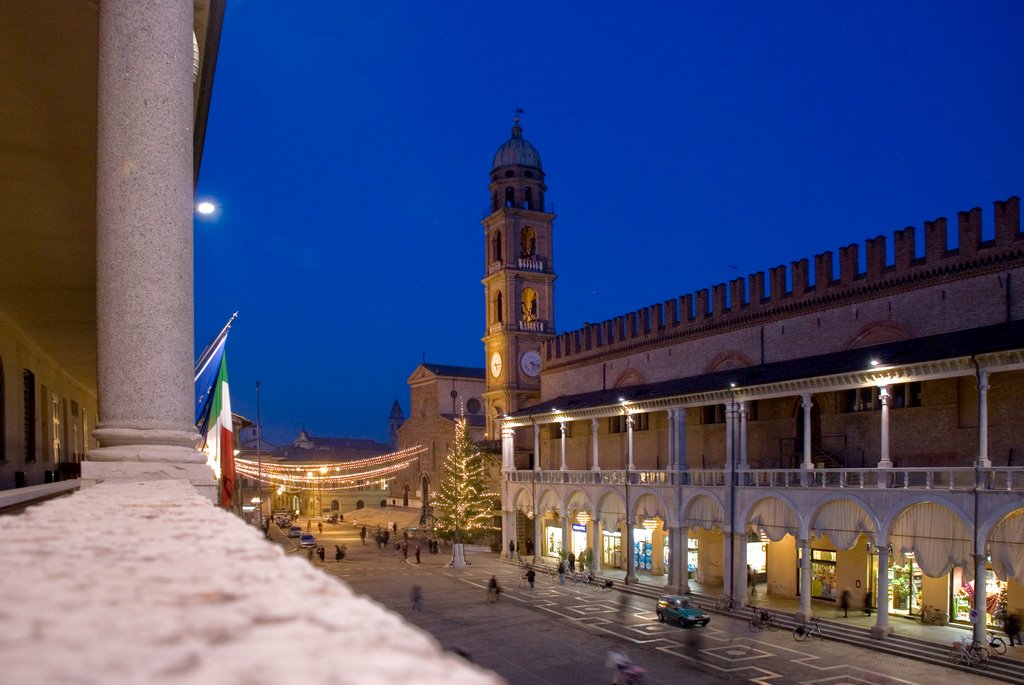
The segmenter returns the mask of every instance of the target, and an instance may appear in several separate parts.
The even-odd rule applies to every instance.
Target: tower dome
[[[540,156],[535,147],[522,136],[522,129],[520,125],[518,116],[516,116],[511,131],[511,138],[501,145],[495,154],[492,167],[492,172],[502,167],[530,167],[538,170],[542,169]]]

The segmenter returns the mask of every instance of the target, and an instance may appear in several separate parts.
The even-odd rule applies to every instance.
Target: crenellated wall
[[[1020,224],[1020,197],[994,202],[994,238],[982,241],[982,213],[979,207],[957,213],[957,249],[949,249],[946,218],[924,222],[924,254],[917,258],[916,228],[911,226],[893,233],[892,263],[887,263],[886,237],[880,236],[864,241],[865,264],[861,265],[857,243],[838,248],[838,279],[835,275],[834,254],[830,251],[813,257],[814,281],[810,280],[810,260],[804,259],[768,269],[767,285],[764,271],[659,303],[601,322],[561,334],[547,342],[545,370],[553,370],[617,352],[633,352],[671,340],[725,331],[798,315],[824,307],[829,308],[938,284],[1024,263],[1024,238]]]

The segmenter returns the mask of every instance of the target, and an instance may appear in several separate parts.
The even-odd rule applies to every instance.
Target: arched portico
[[[695,581],[711,584],[722,584],[723,578],[721,572],[725,557],[722,531],[724,526],[724,505],[714,493],[698,491],[695,495],[683,504],[680,529],[680,536],[686,545],[686,561],[678,554],[680,566],[685,562],[686,574],[680,567],[678,585],[681,593],[689,591],[688,582],[691,572]],[[693,533],[694,545],[692,552],[689,543]],[[719,568],[717,574],[712,571]]]
[[[598,498],[596,516],[600,540],[599,546],[594,552],[595,570],[602,567],[611,568],[625,568],[624,545],[624,536],[621,527],[625,524],[626,514],[625,501],[621,493],[615,490],[608,490]]]

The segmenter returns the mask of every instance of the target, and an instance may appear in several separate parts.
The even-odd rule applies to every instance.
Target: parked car
[[[316,540],[314,536],[310,533],[301,533],[299,540],[300,547],[316,547]]]
[[[658,598],[656,611],[659,622],[674,621],[685,627],[690,627],[694,625],[706,626],[710,620],[710,615],[695,604],[688,597],[681,595],[665,595]]]
[[[288,530],[288,538],[299,537],[302,535],[302,528],[296,525],[292,525]]]

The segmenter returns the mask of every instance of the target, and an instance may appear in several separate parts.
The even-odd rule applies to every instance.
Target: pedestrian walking
[[[870,590],[865,593],[864,600],[864,606],[863,608],[864,612],[867,616],[871,616],[872,610],[872,594]]]
[[[325,558],[325,551],[323,547],[322,546],[317,548],[317,555],[321,563],[323,563]]]
[[[340,562],[344,557],[344,552],[341,546],[335,544],[336,552],[335,556],[336,562],[340,563]]]
[[[323,529],[323,525],[322,521],[318,521],[318,531],[322,536]]]
[[[526,572],[525,577],[527,580],[532,590],[535,586],[536,573],[531,566]]]
[[[420,546],[418,543],[415,548],[415,555],[416,563],[420,565]]]
[[[516,544],[514,540],[509,540],[509,559],[515,559]]]
[[[488,598],[489,602],[497,602],[501,591],[495,576],[492,575],[488,584]]]
[[[570,551],[567,557],[568,565],[568,570],[571,572],[575,572],[575,567],[576,557],[574,553]]]
[[[848,609],[849,611],[851,593],[848,589],[844,589],[841,595],[840,600],[840,606],[844,613],[844,618],[848,616]]]
[[[408,557],[408,543],[403,541],[402,546],[403,559],[407,559]]]
[[[559,561],[557,569],[558,576],[560,585],[564,585],[566,568],[564,561]]]
[[[1019,610],[1012,612],[1007,612],[1005,623],[1005,631],[1009,640],[1009,646],[1013,648],[1015,640],[1018,645],[1024,645],[1021,633],[1024,622],[1024,612]]]
[[[413,585],[411,593],[412,606],[412,610],[422,613],[422,591],[420,585]]]
[[[364,525],[361,529],[360,534],[360,539],[362,544],[365,545],[366,543],[367,531],[365,526]]]

